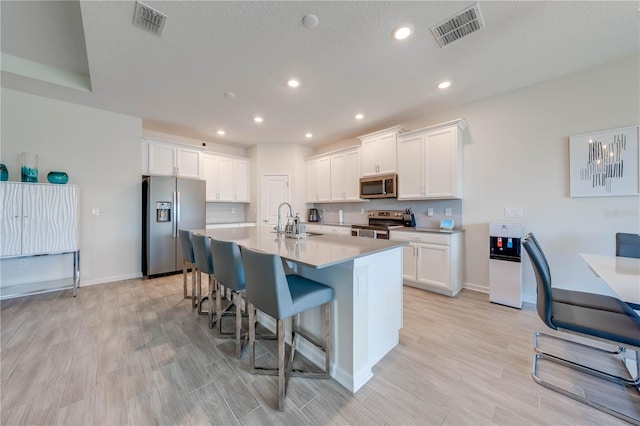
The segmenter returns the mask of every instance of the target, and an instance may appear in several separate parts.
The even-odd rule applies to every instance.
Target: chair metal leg
[[[214,287],[215,285],[213,281],[211,276],[209,276],[209,283],[208,287],[209,291],[209,300],[212,301],[214,296],[213,294],[214,292]],[[214,324],[213,319],[214,312],[212,307],[210,305],[210,309],[208,311],[208,325],[210,329],[213,328]]]
[[[548,356],[542,353],[536,353],[533,358],[532,371],[532,377],[534,381],[540,385],[585,404],[635,425],[640,425],[640,420],[634,418],[605,406],[582,396],[566,390],[558,386],[544,380],[539,377],[538,372],[538,360],[548,358]],[[548,359],[555,361],[552,357]]]
[[[538,344],[538,337],[541,335],[550,338],[566,342],[583,347],[596,350],[607,353],[616,354],[621,352],[613,352],[576,342],[557,336],[538,332],[534,332],[534,349],[536,353],[541,355],[545,358],[565,366],[611,381],[634,387],[640,386],[640,373],[630,379],[611,374],[558,356],[542,351]]]
[[[199,283],[201,279],[201,272],[199,271],[195,271],[195,279],[192,279],[192,309],[195,309],[198,303],[199,299],[198,293],[197,290]]]
[[[187,289],[187,277],[188,273],[187,262],[186,260],[183,260],[183,297],[184,299],[188,298]]]
[[[235,323],[235,335],[236,355],[237,359],[241,357],[242,345],[242,338],[241,334],[242,324],[242,298],[240,293],[234,292],[233,296],[233,300],[236,308]]]
[[[324,346],[325,354],[325,367],[326,377],[329,377],[330,373],[331,355],[331,333],[332,329],[331,314],[331,302],[329,302],[324,305],[325,332],[325,342]]]

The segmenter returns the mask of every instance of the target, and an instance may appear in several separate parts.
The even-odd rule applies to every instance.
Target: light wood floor
[[[132,280],[83,288],[74,300],[67,291],[2,301],[0,339],[1,425],[27,425],[268,424],[387,424],[480,425],[562,424],[585,425],[624,424],[620,420],[535,384],[530,377],[533,331],[545,329],[531,306],[521,310],[490,304],[486,294],[464,291],[454,299],[406,287],[404,293],[404,323],[400,344],[374,368],[374,377],[354,396],[332,380],[291,378],[285,413],[277,412],[276,378],[248,374],[246,353],[240,362],[233,357],[232,341],[217,339],[206,326],[204,317],[192,313],[189,300],[182,300],[182,275],[150,280]],[[553,365],[541,365],[541,374],[559,378],[577,391],[600,393],[603,398],[614,398],[640,417],[640,398],[635,391],[588,378],[568,376]],[[272,358],[269,348],[260,347],[262,362]]]

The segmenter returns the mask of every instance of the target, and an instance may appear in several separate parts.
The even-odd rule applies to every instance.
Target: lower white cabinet
[[[351,226],[327,225],[323,225],[316,223],[306,223],[306,232],[335,235],[351,235]]]
[[[452,233],[396,231],[391,230],[391,240],[410,242],[403,249],[403,278],[404,284],[453,297],[461,290],[463,277],[462,271],[463,263],[463,239],[464,233],[461,231]]]
[[[0,246],[0,256],[24,256],[55,253],[72,252],[78,250],[77,200],[77,187],[73,186],[10,182],[0,182],[0,210],[2,235]]]

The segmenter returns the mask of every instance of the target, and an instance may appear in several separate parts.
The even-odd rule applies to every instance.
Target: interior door
[[[262,180],[262,200],[261,215],[263,224],[269,226],[277,226],[278,207],[283,202],[289,202],[290,198],[289,179],[289,175],[263,175]],[[286,223],[285,219],[289,213],[287,209],[283,208],[282,213],[282,224]]]

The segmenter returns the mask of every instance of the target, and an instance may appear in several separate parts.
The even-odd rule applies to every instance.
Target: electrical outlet
[[[100,214],[100,209],[98,208],[92,208],[92,215],[97,216],[101,215]]]
[[[452,216],[452,213],[451,208],[445,208],[444,214],[448,217]]]
[[[434,215],[434,211],[433,208],[428,208],[427,211],[427,216],[432,217]]]
[[[363,215],[365,214],[365,209],[363,208],[360,209],[360,214]]]
[[[505,211],[504,216],[508,218],[521,218],[523,215],[523,209],[521,208],[505,208]]]

